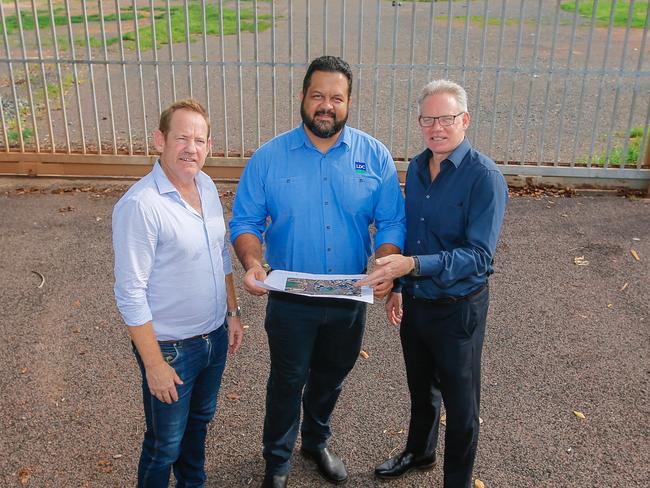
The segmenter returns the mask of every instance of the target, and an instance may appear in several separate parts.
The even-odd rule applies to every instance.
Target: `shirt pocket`
[[[308,212],[310,208],[309,204],[320,200],[320,193],[310,195],[309,183],[306,177],[287,176],[282,178],[276,178],[267,182],[267,200],[269,213],[274,221],[279,219],[295,218],[303,215]]]
[[[378,181],[374,178],[367,176],[353,175],[342,178],[342,185],[340,189],[335,189],[336,192],[340,191],[341,198],[338,199],[342,207],[347,213],[364,215],[367,219],[371,219],[373,215],[374,203],[374,197],[379,185]]]

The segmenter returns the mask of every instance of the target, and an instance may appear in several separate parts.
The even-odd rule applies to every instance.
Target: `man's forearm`
[[[246,271],[255,266],[262,266],[263,260],[262,244],[256,235],[251,234],[242,234],[237,237],[234,243],[234,249],[239,260]]]
[[[377,249],[375,253],[375,258],[379,258],[393,254],[400,254],[401,250],[398,246],[388,243],[380,245]]]
[[[225,275],[225,281],[227,296],[227,310],[234,310],[238,307],[237,299],[234,282],[233,274],[232,273]]]
[[[162,354],[154,333],[153,324],[151,321],[141,326],[129,326],[128,329],[129,334],[144,364],[145,368],[155,365],[164,361]]]

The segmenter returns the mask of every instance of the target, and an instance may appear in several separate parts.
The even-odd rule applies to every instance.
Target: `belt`
[[[162,341],[156,341],[162,345],[180,345],[194,341],[200,339],[207,340],[214,331],[205,334],[201,334],[187,338],[181,339],[170,340]]]
[[[478,288],[469,294],[463,296],[457,297],[451,296],[447,296],[434,299],[419,297],[412,295],[407,294],[406,297],[413,301],[417,302],[430,304],[435,305],[441,305],[452,304],[460,302],[466,301],[478,295],[488,288],[488,283],[486,282]]]

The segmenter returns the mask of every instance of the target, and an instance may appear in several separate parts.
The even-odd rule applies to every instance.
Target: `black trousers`
[[[404,312],[400,333],[411,400],[411,415],[407,445],[407,450],[423,456],[434,455],[437,443],[442,399],[446,410],[446,424],[444,466],[444,488],[465,488],[470,486],[479,433],[480,379],[481,357],[489,299],[488,286],[468,298],[456,301],[448,300],[440,302],[427,301],[404,295],[403,308]]]
[[[330,418],[342,388],[343,381],[355,364],[359,354],[365,325],[366,304],[352,300],[308,297],[272,292],[269,296],[266,312],[265,328],[267,333],[270,353],[271,365],[267,387],[266,412],[263,437],[266,472],[270,474],[284,474],[290,469],[290,459],[299,430],[302,404],[303,418],[300,430],[303,447],[314,450],[325,447],[331,434]]]

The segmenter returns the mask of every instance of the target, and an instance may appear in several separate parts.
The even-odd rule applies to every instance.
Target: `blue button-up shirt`
[[[405,254],[419,256],[421,278],[402,278],[403,291],[414,296],[433,299],[448,296],[460,297],[468,294],[482,285],[493,271],[492,264],[508,198],[508,191],[505,179],[493,161],[472,148],[467,138],[441,163],[440,172],[432,183],[428,164],[433,153],[427,149],[412,160],[408,169],[405,189],[406,199],[407,234]]]
[[[403,249],[405,230],[404,204],[394,163],[388,151],[383,144],[363,132],[346,126],[335,144],[324,154],[312,145],[302,125],[275,138],[259,148],[248,163],[240,180],[233,208],[233,217],[230,223],[231,239],[232,243],[242,234],[249,233],[266,242],[266,260],[272,268],[323,274],[354,274],[362,272],[372,251],[369,225],[375,223],[374,248],[387,242]]]
[[[117,305],[127,326],[140,326],[152,320],[157,340],[176,340],[210,332],[224,323],[227,304],[226,299],[225,276],[233,271],[225,236],[225,225],[222,208],[216,188],[209,176],[201,171],[195,179],[201,198],[203,217],[182,198],[157,162],[151,172],[132,186],[116,205],[113,212],[113,243],[115,255],[115,294]]]

